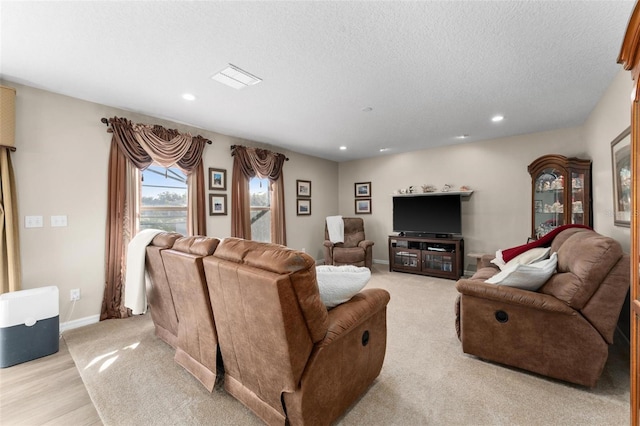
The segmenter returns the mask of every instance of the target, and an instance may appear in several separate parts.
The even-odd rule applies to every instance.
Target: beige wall
[[[226,168],[229,189],[232,165],[230,144],[257,145],[251,142],[195,128],[71,98],[24,86],[2,82],[17,89],[16,111],[17,115],[16,142],[17,151],[12,156],[16,177],[20,221],[20,238],[24,289],[52,285],[58,286],[60,291],[60,322],[90,318],[94,319],[100,312],[104,283],[104,257],[106,208],[107,166],[111,136],[100,121],[101,117],[124,116],[136,122],[155,124],[203,135],[214,142],[205,149],[204,157],[205,167]],[[338,165],[334,162],[280,150],[290,158],[284,168],[288,246],[300,249],[305,248],[314,258],[321,258],[324,217],[337,212]],[[296,216],[296,179],[312,180],[312,216]],[[230,215],[208,217],[207,224],[208,235],[222,237],[230,236]],[[44,227],[24,229],[24,218],[27,214],[44,216]],[[68,227],[51,228],[50,215],[68,215]],[[69,291],[74,288],[81,289],[82,298],[70,313]]]
[[[604,94],[583,127],[584,136],[589,155],[593,160],[592,170],[593,174],[593,198],[594,228],[603,234],[608,235],[618,240],[626,251],[630,252],[630,228],[614,226],[613,213],[613,187],[611,149],[611,142],[622,132],[630,126],[630,99],[632,88],[631,73],[621,70]]]

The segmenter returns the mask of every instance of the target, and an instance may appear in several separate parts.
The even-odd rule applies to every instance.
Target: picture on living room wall
[[[300,197],[311,197],[311,181],[300,180],[296,180],[297,192],[297,196]]]
[[[311,199],[297,199],[297,215],[311,215]]]
[[[371,182],[363,182],[359,183],[355,183],[355,189],[354,187],[355,193],[355,197],[371,197]]]
[[[226,190],[226,169],[209,168],[209,190]]]
[[[613,184],[614,212],[614,225],[626,227],[630,227],[631,207],[631,167],[630,128],[626,128],[611,144]]]
[[[227,194],[209,194],[209,216],[218,215],[227,215]]]
[[[371,199],[356,199],[355,202],[355,213],[358,214],[371,214]]]

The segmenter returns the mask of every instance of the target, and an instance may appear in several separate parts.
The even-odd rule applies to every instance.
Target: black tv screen
[[[416,236],[431,234],[461,234],[462,229],[461,218],[461,194],[435,194],[431,195],[393,196],[393,231]]]

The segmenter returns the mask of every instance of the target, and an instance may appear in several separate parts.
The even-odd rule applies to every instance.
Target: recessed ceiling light
[[[491,120],[494,122],[499,122],[503,120],[504,118],[505,117],[501,115],[498,115],[494,116]]]
[[[379,152],[384,152],[389,151],[389,148],[381,148],[380,147]]]
[[[362,108],[362,111],[365,112],[369,112],[373,110],[373,108],[371,107],[366,107]]]
[[[462,135],[456,136],[456,139],[465,139],[469,137],[469,135],[468,134],[464,134]]]
[[[345,150],[348,148],[345,146],[340,146],[339,149],[341,150]]]
[[[242,88],[260,83],[263,80],[231,64],[228,65],[228,66],[211,77],[212,79],[236,89],[242,89]]]
[[[182,95],[182,98],[186,100],[192,101],[196,99],[196,98],[193,94],[187,93],[186,93]]]

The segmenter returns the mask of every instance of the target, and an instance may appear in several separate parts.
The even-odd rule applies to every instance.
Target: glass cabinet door
[[[588,209],[588,201],[585,197],[585,189],[584,187],[585,177],[584,173],[576,172],[575,171],[571,173],[571,211],[570,224],[585,224],[585,209]]]
[[[552,167],[543,169],[535,178],[534,183],[534,230],[536,239],[541,237],[557,227],[565,224],[565,207],[564,203],[565,197],[565,179],[564,172],[557,168]]]

